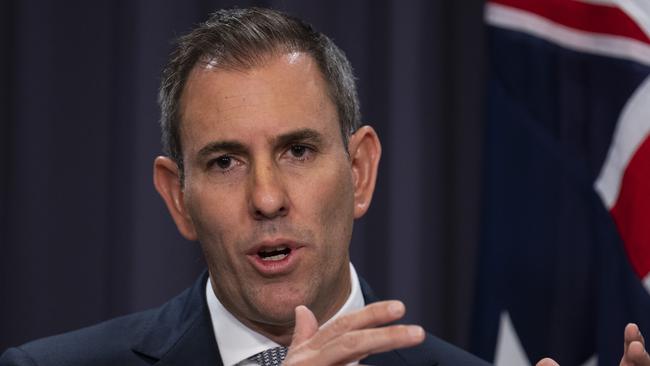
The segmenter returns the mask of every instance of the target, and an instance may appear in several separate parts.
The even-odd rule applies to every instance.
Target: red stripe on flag
[[[576,29],[588,32],[626,37],[650,44],[650,39],[636,23],[624,12],[619,7],[592,4],[569,0],[490,0],[489,2],[519,9],[536,14],[557,23]]]
[[[650,271],[650,136],[646,138],[630,161],[624,173],[618,199],[611,211],[625,246],[625,249],[635,271],[640,278],[644,278]]]

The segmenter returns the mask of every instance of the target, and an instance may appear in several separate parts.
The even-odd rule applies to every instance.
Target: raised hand
[[[637,325],[632,322],[625,327],[624,336],[624,352],[619,366],[650,366],[650,357],[645,348],[645,341]]]
[[[308,365],[320,366],[331,365],[343,365],[360,360],[371,354],[389,351],[394,349],[414,346],[422,342],[425,338],[424,330],[420,326],[410,325],[384,325],[403,317],[405,310],[404,304],[399,301],[383,301],[368,305],[359,310],[336,319],[319,330],[317,320],[311,311],[306,306],[299,306],[295,308],[296,320],[294,335],[283,365],[289,366]]]
[[[620,366],[650,366],[650,357],[645,348],[645,341],[637,325],[632,322],[625,327],[624,334],[624,351],[620,362]],[[537,363],[536,366],[559,366],[559,364],[550,358],[544,358]]]

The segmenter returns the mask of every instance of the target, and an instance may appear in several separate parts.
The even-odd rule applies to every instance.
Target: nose
[[[285,185],[273,162],[261,164],[256,164],[254,168],[250,183],[249,204],[252,216],[257,220],[267,220],[288,215],[289,203]]]

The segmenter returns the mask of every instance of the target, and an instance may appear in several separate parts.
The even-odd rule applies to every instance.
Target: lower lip
[[[262,258],[257,255],[249,255],[247,256],[259,273],[265,276],[276,276],[288,274],[297,266],[298,260],[298,256],[300,252],[300,248],[294,248],[287,256],[280,260],[262,260]]]

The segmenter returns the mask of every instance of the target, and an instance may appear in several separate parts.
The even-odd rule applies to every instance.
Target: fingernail
[[[404,306],[401,302],[395,301],[397,302],[393,302],[389,305],[388,309],[391,314],[395,316],[399,316],[399,315],[403,314],[404,310]]]
[[[420,338],[424,335],[424,331],[422,327],[418,326],[409,326],[408,331],[410,337],[418,339]]]
[[[413,338],[419,339],[420,338],[424,335],[424,331],[422,327],[418,326],[410,326],[408,330],[409,335]]]

